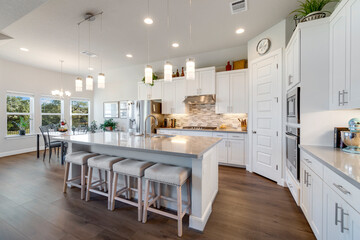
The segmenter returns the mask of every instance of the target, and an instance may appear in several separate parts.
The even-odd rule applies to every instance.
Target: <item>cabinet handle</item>
[[[306,181],[307,177],[307,173],[305,169],[304,172],[304,184],[307,185]]]
[[[341,97],[343,94],[340,90],[338,93],[338,98],[339,104],[337,105],[342,106],[343,104],[343,102],[341,102]]]
[[[343,105],[348,104],[348,101],[345,101],[345,94],[348,94],[348,91],[343,90],[342,94],[343,104]]]
[[[309,182],[309,177],[311,177],[311,176],[308,172],[307,174],[307,178],[306,183],[307,181],[307,188],[310,184],[311,187],[311,184]]]
[[[340,221],[338,219],[338,210],[339,206],[338,208],[338,203],[335,203],[335,225],[337,225]]]
[[[256,131],[252,131],[253,135],[254,134],[258,133]]]
[[[334,183],[332,184],[344,194],[347,195],[351,195],[351,192],[350,192],[342,186]]]
[[[344,230],[349,230],[349,228],[346,228],[344,225],[344,218],[345,214],[347,217],[349,214],[344,212],[344,210],[345,209],[341,208],[341,233],[344,233]]]
[[[292,77],[292,75],[289,75],[288,78],[288,85],[290,85],[294,82],[291,81]]]
[[[313,161],[309,161],[311,160],[305,158],[304,160],[309,164],[313,163],[311,162]]]

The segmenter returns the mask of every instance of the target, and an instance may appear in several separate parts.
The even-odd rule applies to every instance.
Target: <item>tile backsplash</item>
[[[247,119],[247,113],[241,114],[215,114],[215,104],[208,104],[206,105],[189,105],[189,110],[188,114],[179,114],[165,115],[165,118],[175,118],[177,123],[177,127],[190,126],[214,126],[218,127],[223,124],[230,128],[240,128],[238,118],[242,119],[245,118]]]

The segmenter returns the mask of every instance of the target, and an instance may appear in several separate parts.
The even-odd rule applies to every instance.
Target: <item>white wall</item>
[[[141,81],[144,75],[144,69],[145,65],[137,65],[129,67],[121,68],[106,72],[106,89],[99,89],[95,90],[94,103],[95,120],[99,123],[103,122],[103,102],[108,101],[131,100],[137,99],[137,83]],[[238,60],[247,58],[247,45],[239,46],[239,47],[203,53],[193,55],[196,61],[196,68],[215,66],[222,66],[226,65],[227,61]],[[179,69],[181,73],[181,67],[185,66],[186,57],[180,57],[170,60],[173,65],[173,70]],[[158,75],[163,75],[163,67],[164,61],[151,62],[154,72],[159,73]],[[120,123],[120,127],[127,123],[118,119],[114,119]]]
[[[29,93],[34,95],[34,128],[37,133],[41,124],[40,105],[40,98],[43,96],[51,96],[51,90],[62,88],[71,91],[73,97],[85,98],[93,100],[93,92],[88,92],[84,91],[81,93],[75,93],[75,80],[76,76],[65,74],[63,76],[63,84],[60,83],[60,73],[41,69],[12,62],[0,59],[0,157],[6,155],[34,150],[36,146],[36,136],[30,136],[10,138],[5,138],[7,125],[6,124],[6,95],[7,91]],[[65,98],[64,105],[64,116],[68,123],[70,121],[70,115],[69,98]]]

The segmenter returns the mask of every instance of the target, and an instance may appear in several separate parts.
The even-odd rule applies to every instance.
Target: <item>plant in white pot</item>
[[[325,6],[329,4],[330,3],[337,3],[341,1],[339,0],[306,0],[304,1],[298,1],[300,5],[301,6],[297,9],[291,12],[290,14],[296,13],[295,20],[300,20],[300,22],[305,22],[314,20],[322,18],[325,18],[327,13],[330,14],[332,13],[324,10]]]
[[[20,120],[19,123],[15,122],[13,122],[19,129],[19,135],[22,136],[26,135],[26,130],[29,129],[30,125],[30,120],[33,120],[31,119],[26,120],[24,117],[20,116]]]

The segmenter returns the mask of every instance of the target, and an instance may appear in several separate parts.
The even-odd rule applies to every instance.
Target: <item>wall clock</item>
[[[259,55],[263,55],[265,54],[269,51],[271,44],[271,43],[270,39],[266,38],[262,38],[264,39],[261,39],[257,45],[256,50],[257,51]]]

